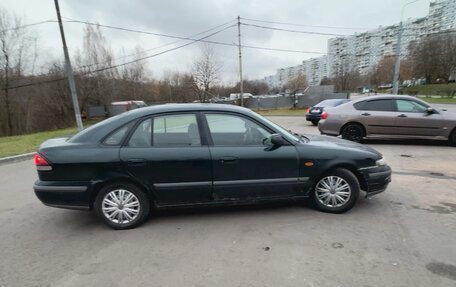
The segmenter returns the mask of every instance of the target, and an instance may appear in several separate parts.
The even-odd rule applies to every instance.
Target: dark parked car
[[[187,206],[232,205],[278,200],[295,200],[311,198],[317,208],[323,211],[335,213],[345,212],[354,206],[361,190],[366,191],[368,196],[384,191],[390,181],[391,170],[379,153],[370,147],[335,138],[322,136],[304,136],[291,133],[250,110],[230,105],[200,104],[171,104],[133,110],[111,118],[92,126],[70,138],[51,139],[42,144],[35,158],[39,179],[34,186],[35,193],[44,204],[56,207],[79,209],[93,209],[106,224],[117,229],[131,228],[140,224],[147,218],[151,208]]]
[[[456,146],[456,113],[436,109],[432,107],[427,103],[419,99],[410,96],[388,95],[379,95],[360,99],[327,111],[318,126],[321,133],[334,136],[341,135],[342,138],[354,141],[359,141],[366,137],[407,138],[422,138],[443,139],[448,140],[450,144]]]
[[[335,107],[350,101],[349,99],[330,99],[322,101],[314,106],[308,108],[306,112],[306,120],[312,122],[313,125],[317,125],[321,118],[322,114],[325,110],[326,109]]]

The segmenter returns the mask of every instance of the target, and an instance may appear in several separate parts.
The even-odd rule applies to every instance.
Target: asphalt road
[[[366,142],[383,153],[394,170],[393,181],[387,191],[370,199],[361,199],[352,211],[341,215],[326,214],[301,205],[284,205],[218,209],[205,209],[157,212],[141,228],[125,231],[113,231],[98,222],[93,213],[50,208],[43,205],[35,198],[31,187],[37,175],[30,160],[0,166],[0,286],[239,286],[450,286],[456,286],[456,148],[449,147],[443,142],[425,141],[413,142],[370,141]],[[314,134],[318,131],[299,117],[271,117],[278,123],[299,132]]]

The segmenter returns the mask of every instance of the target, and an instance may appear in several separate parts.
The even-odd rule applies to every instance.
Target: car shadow
[[[267,211],[274,211],[287,208],[294,207],[302,207],[305,209],[313,210],[310,200],[303,200],[299,202],[290,201],[286,201],[251,204],[245,204],[225,206],[200,206],[178,207],[174,208],[152,209],[150,217],[174,217],[192,215],[224,214],[234,213],[239,212],[247,213],[251,213]]]
[[[451,146],[448,142],[447,140],[424,139],[423,139],[363,139],[361,143],[366,144],[378,144],[399,145],[412,145],[433,146]]]

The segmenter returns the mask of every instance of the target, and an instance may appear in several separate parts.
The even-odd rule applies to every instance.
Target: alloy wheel
[[[102,202],[102,211],[104,216],[109,220],[114,223],[119,224],[127,224],[135,220],[138,216],[140,212],[140,204],[138,199],[136,195],[129,191],[124,189],[116,189],[106,194]]]
[[[358,125],[350,125],[346,127],[345,127],[342,132],[342,138],[357,142],[361,141],[363,136],[363,132],[362,128]]]
[[[335,208],[343,206],[349,201],[352,193],[350,186],[346,180],[338,176],[328,176],[321,179],[317,184],[315,190],[315,194],[318,201],[326,207]]]

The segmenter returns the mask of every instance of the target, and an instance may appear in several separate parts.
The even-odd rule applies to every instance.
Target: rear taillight
[[[52,170],[52,167],[44,157],[37,153],[34,156],[34,162],[37,168],[37,170],[42,171],[48,171]]]
[[[328,115],[328,114],[325,110],[321,115],[321,119],[327,119]]]
[[[308,109],[307,107],[306,113],[310,113],[310,108],[311,110],[310,106]]]

